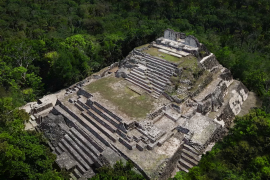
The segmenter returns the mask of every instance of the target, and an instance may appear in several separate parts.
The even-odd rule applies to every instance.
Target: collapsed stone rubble
[[[168,29],[164,33],[164,37],[160,38],[143,48],[133,50],[123,61],[114,64],[101,72],[67,89],[65,95],[57,99],[54,105],[40,105],[32,111],[33,115],[41,112],[43,107],[49,107],[53,108],[39,122],[38,129],[42,131],[51,144],[52,151],[58,156],[56,162],[60,168],[68,170],[72,179],[84,179],[92,177],[95,173],[96,168],[112,164],[121,159],[130,160],[135,164],[135,168],[148,179],[168,179],[174,171],[185,171],[197,165],[208,145],[215,142],[224,136],[225,129],[229,128],[235,116],[241,111],[241,107],[248,96],[248,90],[241,82],[234,80],[229,70],[221,66],[214,55],[207,50],[195,37],[176,32]],[[145,93],[151,96],[154,103],[163,97],[167,99],[164,104],[146,115],[144,121],[130,120],[126,119],[113,108],[103,101],[98,101],[95,95],[89,92],[85,86],[108,76],[116,78],[125,78],[126,83],[130,84],[130,89],[140,95]],[[185,61],[189,61],[188,57],[196,57],[199,70],[206,74],[204,80],[188,79],[180,79],[186,68],[181,67],[181,63],[171,62],[159,57],[151,55],[145,52],[148,48],[155,48],[160,52],[180,59],[186,57]],[[172,77],[179,78],[174,85],[172,82]],[[116,72],[112,72],[112,68],[119,68]]]

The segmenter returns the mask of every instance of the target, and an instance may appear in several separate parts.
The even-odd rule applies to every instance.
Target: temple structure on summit
[[[32,114],[38,121],[37,129],[43,132],[48,140],[52,150],[57,156],[56,162],[59,167],[68,170],[72,179],[84,179],[92,177],[95,173],[97,168],[107,165],[111,165],[120,160],[131,160],[135,166],[135,170],[142,174],[148,179],[168,179],[177,171],[188,171],[200,161],[201,155],[211,147],[215,142],[223,137],[234,118],[241,110],[242,105],[248,97],[248,90],[241,82],[234,80],[229,70],[220,65],[213,54],[208,51],[196,38],[169,29],[164,31],[164,36],[149,44],[136,48],[124,59],[119,63],[115,63],[86,79],[66,89],[65,93],[57,98],[55,102],[46,101],[35,106]],[[40,116],[42,111],[46,111],[44,107],[51,107],[50,111]]]

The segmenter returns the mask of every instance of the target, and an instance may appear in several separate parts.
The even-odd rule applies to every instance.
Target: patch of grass
[[[201,85],[205,80],[209,74],[209,72],[208,71],[204,71],[202,75],[200,76],[199,77],[196,81],[194,85],[193,84],[193,88],[189,91],[192,93],[196,91],[199,87],[199,85]]]
[[[140,95],[134,92],[125,86],[123,87],[116,86],[116,84],[124,85],[126,83],[120,81],[124,81],[123,79],[111,77],[106,77],[108,78],[103,78],[96,81],[92,83],[85,87],[85,89],[91,93],[94,93],[99,92],[100,94],[103,98],[108,100],[120,110],[120,111],[133,118],[141,118],[145,117],[148,112],[153,108],[153,98],[147,94],[144,94]]]
[[[181,79],[177,76],[178,77],[172,76],[170,79],[171,82],[175,85],[177,85],[179,83],[179,79]]]
[[[180,59],[181,58],[170,55],[167,54],[159,51],[158,50],[157,48],[148,48],[148,50],[144,50],[143,52],[150,54],[150,55],[164,59],[168,61],[176,63],[180,61]],[[158,56],[160,55],[163,57]]]
[[[197,58],[193,56],[188,56],[180,58],[181,61],[179,65],[177,66],[179,67],[183,67],[183,68],[191,70],[193,73],[199,70],[199,66]]]

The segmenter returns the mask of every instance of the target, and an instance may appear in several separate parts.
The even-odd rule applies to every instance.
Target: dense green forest
[[[0,146],[1,155],[0,172],[0,177],[36,179],[40,174],[63,177],[52,169],[53,157],[44,147],[44,143],[39,134],[23,131],[23,121],[27,119],[21,111],[13,109],[44,95],[64,88],[90,75],[94,72],[112,63],[123,59],[134,47],[148,43],[163,35],[163,31],[168,28],[196,36],[212,52],[216,55],[219,62],[231,70],[235,78],[240,80],[251,90],[257,93],[263,101],[263,109],[266,113],[270,113],[270,2],[266,0],[167,0],[135,0],[129,1],[109,0],[0,0],[0,107],[1,111]],[[21,162],[21,167],[28,166],[23,173],[19,167],[8,173],[10,165],[4,163]],[[44,150],[33,156],[26,153],[36,148]],[[214,150],[211,155],[220,157],[222,153],[217,153],[218,150]],[[24,142],[30,142],[27,150]],[[255,113],[256,119],[262,116]],[[249,138],[246,142],[253,143]],[[252,123],[246,125],[252,127]],[[21,155],[16,154],[19,150]],[[45,161],[40,162],[40,158]],[[233,167],[228,165],[228,169]],[[225,147],[220,145],[221,149]]]

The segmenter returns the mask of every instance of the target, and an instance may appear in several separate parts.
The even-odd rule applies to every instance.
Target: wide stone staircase
[[[138,59],[139,61],[139,67],[133,68],[131,72],[126,79],[132,83],[142,88],[152,95],[154,98],[158,98],[163,92],[170,78],[175,70],[177,66],[176,64],[169,62],[165,60],[148,55],[135,55],[134,57]]]
[[[76,161],[76,166],[70,174],[71,178],[74,179],[78,179],[82,177],[84,173],[89,172],[93,172],[92,168],[93,166],[98,167],[102,165],[98,158],[99,154],[100,156],[100,151],[94,147],[94,145],[89,142],[84,136],[74,128],[71,128],[70,130],[58,144],[58,145],[55,149],[55,153],[60,156],[64,152],[68,154],[71,158],[72,159]]]
[[[201,156],[198,151],[189,145],[185,143],[182,150],[180,159],[179,160],[177,164],[177,168],[181,171],[189,172],[189,169],[197,165],[198,165],[199,162],[201,158]]]
[[[76,114],[69,108],[59,101],[60,103],[54,107],[53,112],[55,114],[62,114],[67,122],[67,124],[71,127],[69,131],[65,134],[63,139],[59,142],[57,147],[55,148],[55,152],[59,157],[63,153],[67,153],[70,158],[76,162],[76,166],[71,172],[70,176],[74,179],[78,179],[84,176],[84,174],[89,172],[93,172],[92,168],[101,167],[102,163],[98,158],[103,151],[106,147],[106,146],[110,147],[110,142],[114,142],[118,140],[115,134],[114,134],[118,128],[117,128],[120,124],[121,119],[117,116],[112,113],[101,105],[96,102],[89,106],[81,102],[77,101],[74,105],[74,108],[78,108],[80,111],[82,110],[81,114]]]

